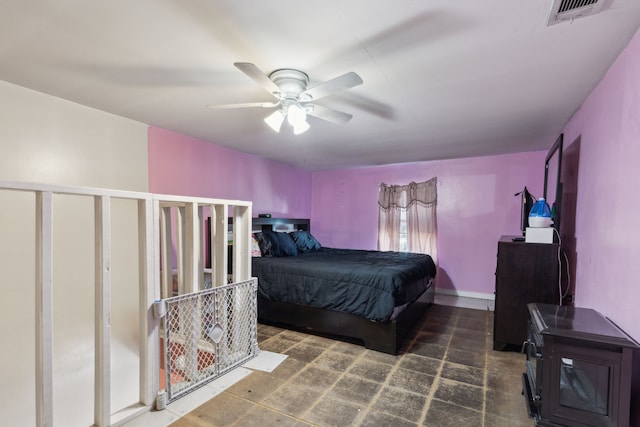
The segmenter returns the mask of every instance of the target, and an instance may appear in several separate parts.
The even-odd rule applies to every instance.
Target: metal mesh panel
[[[205,290],[164,300],[163,334],[164,356],[162,361],[165,372],[165,383],[169,402],[203,385],[256,356],[258,352],[257,333],[257,279],[245,281]]]

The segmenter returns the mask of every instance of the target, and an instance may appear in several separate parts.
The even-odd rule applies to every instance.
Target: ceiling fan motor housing
[[[279,69],[272,72],[268,77],[284,92],[278,96],[278,94],[273,94],[277,97],[282,99],[287,98],[293,98],[298,99],[301,93],[305,91],[309,82],[309,78],[307,74],[298,70],[292,69]]]

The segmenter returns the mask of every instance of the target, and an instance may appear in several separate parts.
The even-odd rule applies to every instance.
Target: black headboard
[[[280,218],[252,218],[252,231],[277,231],[279,226],[292,226],[296,230],[310,231],[310,219]],[[211,219],[210,217],[206,219],[206,232],[205,263],[207,268],[210,268],[211,234]],[[232,231],[233,217],[228,217],[229,231]],[[228,260],[232,260],[230,256]]]
[[[279,225],[292,225],[295,230],[299,230],[310,231],[310,220],[308,219],[275,218],[252,218],[252,228],[254,231],[258,230],[264,231],[268,231],[277,230]]]

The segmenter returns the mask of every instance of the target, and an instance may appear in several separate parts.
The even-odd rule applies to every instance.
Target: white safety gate
[[[256,356],[258,352],[257,331],[257,279],[250,280],[165,299],[154,303],[155,314],[162,319],[161,335],[164,349],[161,365],[164,373],[168,403],[207,383]]]

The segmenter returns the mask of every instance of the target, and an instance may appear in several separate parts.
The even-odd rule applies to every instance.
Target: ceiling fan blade
[[[251,78],[265,89],[270,93],[275,96],[276,93],[281,93],[282,91],[273,81],[269,79],[268,75],[263,72],[255,65],[251,63],[237,62],[233,64],[241,71]]]
[[[354,72],[350,72],[322,83],[305,91],[300,95],[301,99],[305,99],[306,97],[310,97],[310,100],[316,100],[327,96],[339,91],[351,88],[359,85],[363,83],[363,81],[359,75]]]
[[[280,102],[255,102],[251,103],[228,104],[218,105],[207,105],[208,108],[219,109],[225,109],[246,108],[251,108],[255,107],[266,108],[270,108],[278,106]]]
[[[318,105],[312,104],[308,104],[304,106],[308,115],[322,119],[331,122],[339,124],[345,124],[350,121],[353,116],[350,114],[335,110],[325,107]]]

